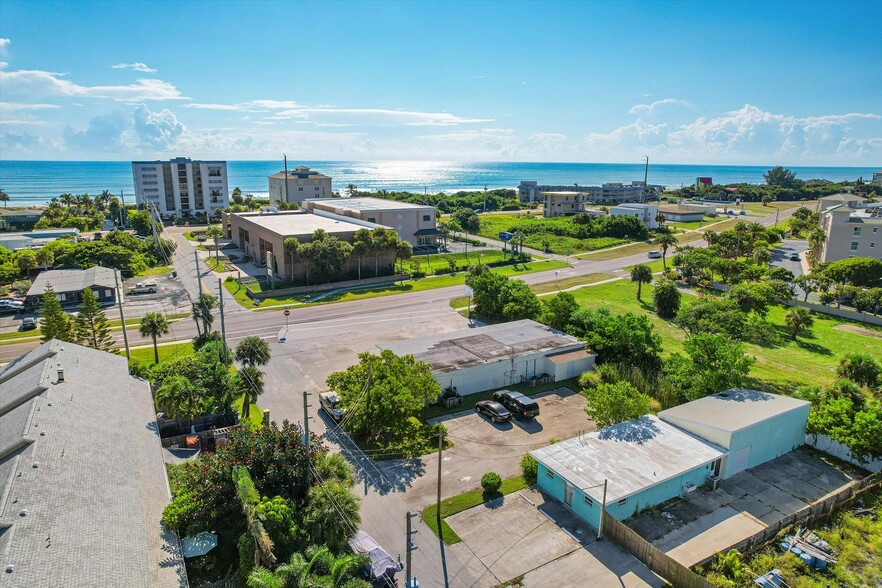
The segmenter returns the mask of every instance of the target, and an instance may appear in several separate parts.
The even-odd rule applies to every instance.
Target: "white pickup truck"
[[[157,290],[156,284],[151,282],[146,283],[138,283],[133,287],[130,288],[128,292],[130,294],[140,294],[155,293]]]

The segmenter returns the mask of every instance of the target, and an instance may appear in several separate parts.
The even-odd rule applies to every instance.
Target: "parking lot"
[[[596,531],[562,506],[535,490],[525,490],[457,514],[445,519],[462,539],[465,548],[475,555],[469,570],[480,578],[474,586],[492,586],[521,577],[521,586],[664,586],[664,582],[647,569],[643,564],[611,542],[596,540]]]
[[[756,533],[826,495],[850,484],[862,475],[855,469],[843,467],[835,464],[818,452],[804,447],[723,480],[716,491],[704,487],[682,499],[676,499],[660,506],[657,510],[630,520],[625,523],[658,548],[685,565],[690,566]]]

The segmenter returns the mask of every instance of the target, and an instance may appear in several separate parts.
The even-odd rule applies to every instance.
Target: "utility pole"
[[[483,201],[483,212],[486,213],[486,197],[487,185],[484,186]]]
[[[649,158],[647,154],[645,157],[646,163],[645,162],[644,185],[644,192],[643,203],[646,199],[646,193],[648,189],[648,170]]]
[[[119,283],[119,274],[118,270],[114,269],[114,274],[116,290],[116,298],[119,311],[127,360],[130,359],[130,353],[129,344],[127,336],[126,326],[122,304],[122,295]]]
[[[289,198],[288,193],[288,176],[287,159],[286,154],[283,153],[284,161],[284,168],[285,182],[284,187],[285,185],[284,192],[285,201],[287,204]]]
[[[124,193],[121,189],[120,196],[121,201],[120,214],[120,224],[123,228],[125,225],[125,206]]]
[[[221,329],[223,348],[225,351],[226,347],[225,322],[224,319],[224,300],[222,280],[221,278],[218,278],[219,306],[221,325]],[[221,348],[219,345],[219,358],[221,358]]]
[[[603,523],[603,518],[606,513],[605,508],[606,504],[607,490],[607,485],[608,481],[606,478],[604,481],[604,486],[602,504],[601,514],[600,521],[598,527],[598,540],[602,539]]]
[[[304,425],[304,437],[303,441],[306,449],[307,455],[309,450],[309,442],[310,438],[309,429],[309,425],[308,423],[311,418],[308,413],[308,408],[312,407],[308,403],[308,398],[311,394],[305,390],[303,393]]]
[[[195,268],[196,266],[197,282],[200,296],[203,292],[201,278],[201,274],[199,264],[198,252],[194,250]]]
[[[409,511],[406,515],[406,531],[407,535],[406,542],[406,588],[414,588],[419,585],[413,577],[412,579],[412,569],[411,562],[412,550],[417,549],[412,540],[411,537],[419,531],[417,530],[412,530],[411,518],[419,516],[418,513],[414,513]]]
[[[436,507],[436,520],[439,536],[442,536],[440,543],[444,581],[445,588],[449,588],[449,584],[448,575],[443,537],[442,523],[440,503],[441,503],[441,480],[443,456],[443,428],[439,433],[438,458],[437,496]]]

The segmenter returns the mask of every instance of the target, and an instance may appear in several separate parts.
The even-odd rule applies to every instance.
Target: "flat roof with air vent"
[[[791,397],[743,388],[734,388],[671,408],[658,413],[659,418],[679,426],[683,423],[693,422],[719,430],[733,432],[785,413],[803,409],[811,403]]]

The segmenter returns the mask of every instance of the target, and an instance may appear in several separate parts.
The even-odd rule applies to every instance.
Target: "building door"
[[[567,481],[565,485],[565,490],[564,501],[566,505],[572,507],[573,498],[574,492],[574,486]]]
[[[751,445],[738,449],[734,454],[730,455],[729,464],[727,468],[726,477],[729,477],[743,470],[747,469],[750,457],[751,449]]]
[[[720,474],[720,469],[722,460],[723,459],[719,458],[712,463],[712,475],[715,476],[719,476]]]

